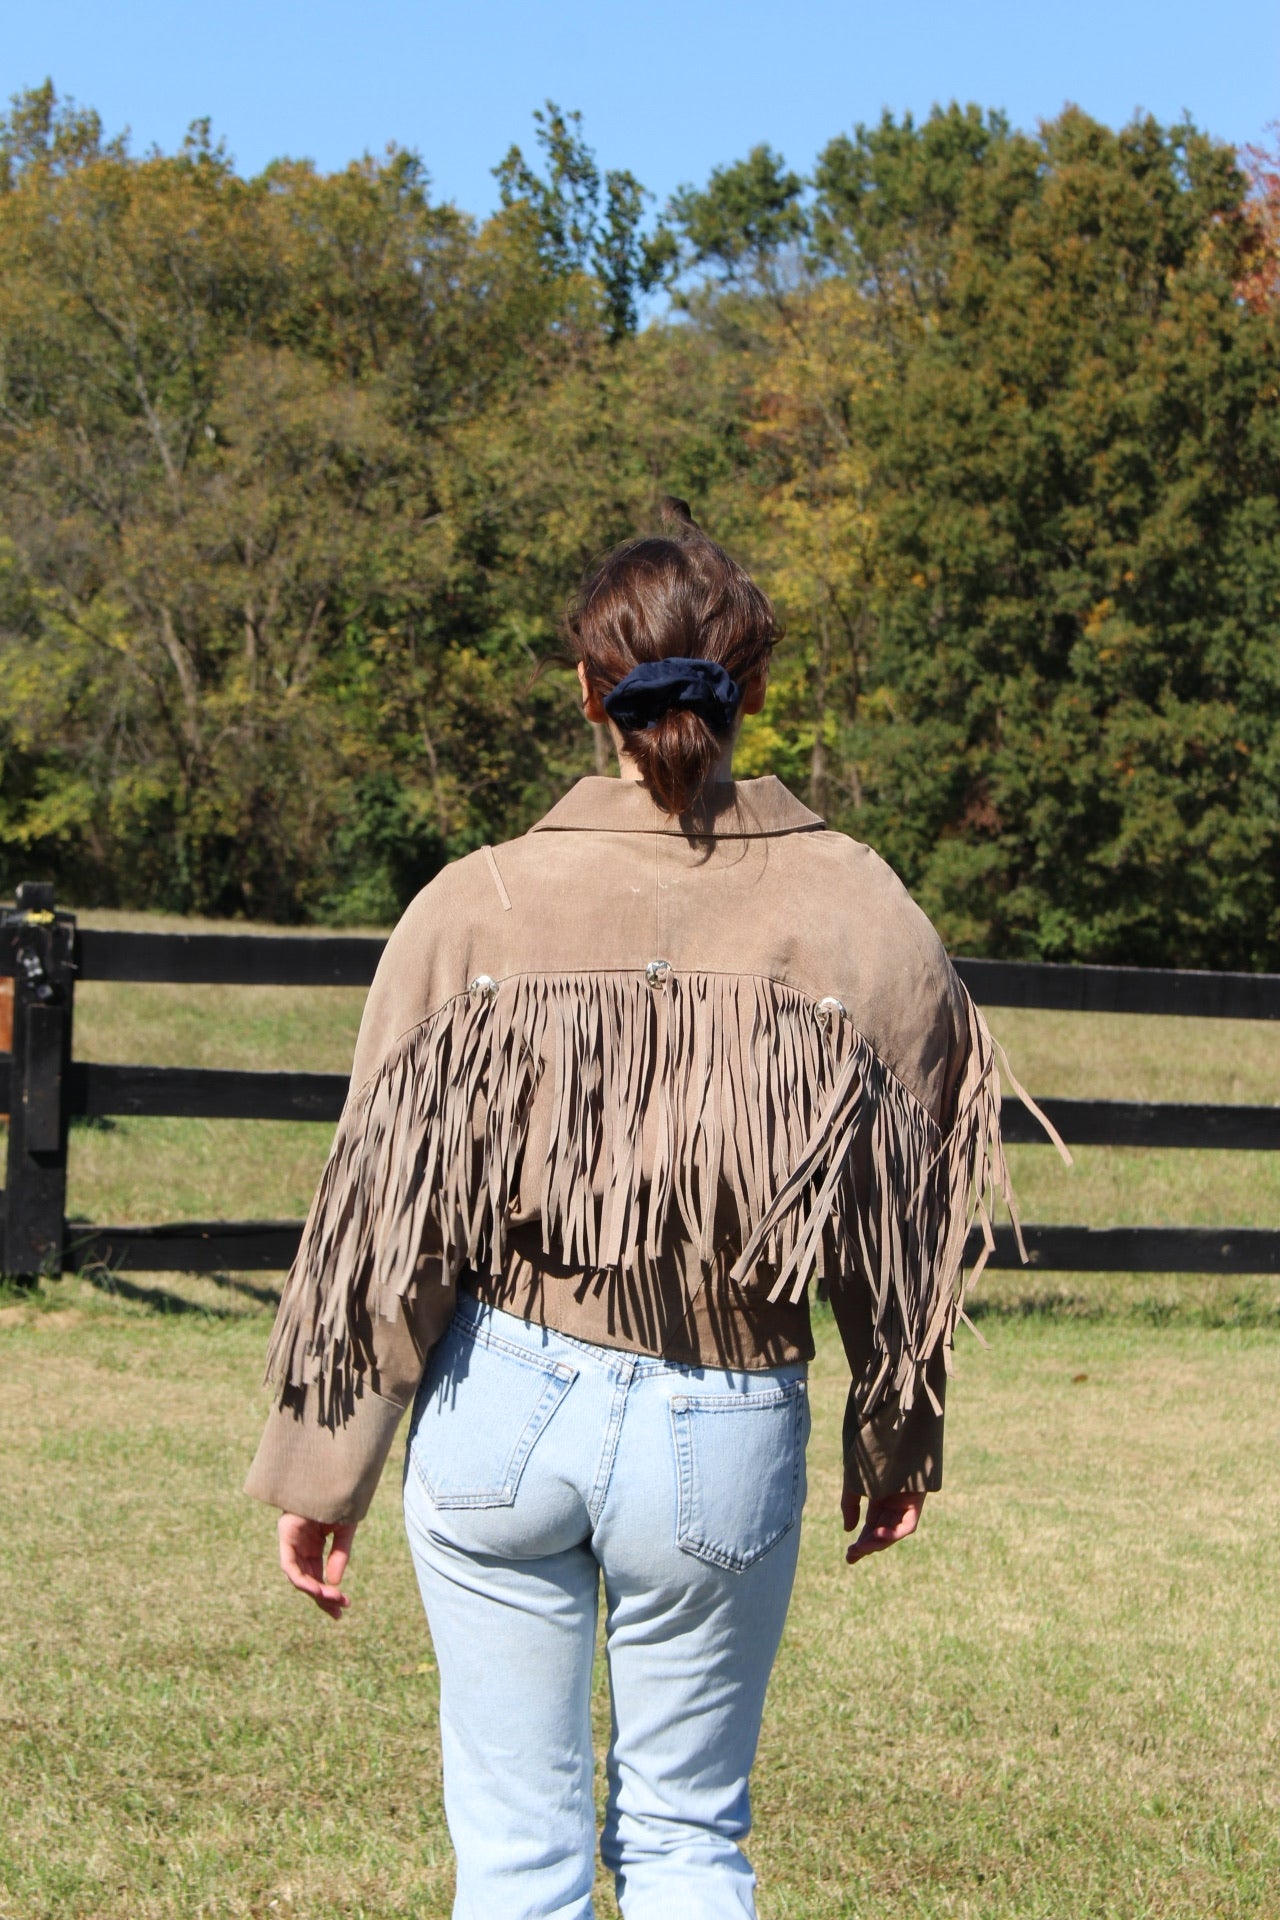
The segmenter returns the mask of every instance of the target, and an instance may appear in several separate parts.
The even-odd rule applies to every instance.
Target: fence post
[[[17,888],[15,906],[3,911],[0,933],[11,955],[13,979],[13,1022],[10,1107],[4,1229],[4,1271],[29,1283],[42,1274],[60,1275],[63,1255],[68,1123],[66,1093],[71,1055],[76,933],[75,916],[55,910],[53,885],[27,882]]]

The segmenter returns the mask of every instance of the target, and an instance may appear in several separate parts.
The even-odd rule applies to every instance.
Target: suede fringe
[[[707,1263],[718,1245],[742,1247],[732,1278],[798,1300],[810,1278],[859,1271],[873,1289],[876,1365],[860,1396],[864,1416],[892,1394],[906,1413],[938,1342],[948,1347],[962,1305],[964,1241],[976,1215],[988,1257],[997,1196],[1017,1218],[999,1130],[999,1087],[993,1042],[979,1010],[967,1001],[970,1048],[947,1137],[838,1008],[762,977],[671,973],[657,986],[641,975],[591,973],[479,981],[401,1039],[377,1073],[349,1097],[284,1291],[268,1358],[268,1376],[282,1394],[315,1386],[323,1419],[341,1418],[369,1361],[371,1316],[394,1317],[422,1286],[456,1279],[461,1270],[501,1271],[507,1225],[519,1196],[534,1095],[550,1078],[550,1144],[539,1177],[543,1246],[575,1269],[647,1272],[673,1236],[692,1242]],[[655,1139],[648,1179],[642,1173],[642,1131],[653,1105]]]

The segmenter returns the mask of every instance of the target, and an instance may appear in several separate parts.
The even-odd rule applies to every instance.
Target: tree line
[[[564,599],[593,556],[651,522],[661,493],[679,493],[775,596],[787,625],[764,714],[745,725],[740,769],[776,772],[837,825],[880,849],[959,951],[1190,966],[1274,967],[1280,949],[1280,181],[1274,157],[1239,155],[1188,124],[1105,127],[1073,108],[1029,135],[997,113],[954,105],[837,134],[805,179],[765,146],[656,208],[630,172],[600,171],[578,118],[549,104],[496,168],[501,207],[483,222],[434,199],[419,157],[395,148],[332,173],[285,159],[246,179],[200,122],[177,153],[136,155],[48,85],[17,97],[0,124],[0,843],[6,880],[50,875],[77,902],[334,922],[386,921],[447,858],[523,830],[597,755],[568,677],[546,672]]]

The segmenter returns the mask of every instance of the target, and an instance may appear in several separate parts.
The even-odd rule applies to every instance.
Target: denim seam
[[[599,1524],[617,1456],[628,1393],[636,1372],[633,1356],[630,1363],[621,1365],[613,1391],[603,1450],[595,1482],[587,1502],[587,1509],[593,1528]]]
[[[514,1342],[478,1323],[464,1320],[460,1325],[456,1323],[451,1330],[472,1343],[496,1349],[550,1375],[575,1378],[579,1370],[571,1366],[569,1360],[557,1360],[548,1353],[538,1351]]]
[[[799,1398],[800,1381],[796,1381],[780,1387],[758,1392],[748,1392],[737,1395],[729,1393],[694,1395],[683,1393],[677,1395],[686,1408],[716,1412],[741,1410],[745,1405],[754,1408],[781,1405],[794,1398]]]

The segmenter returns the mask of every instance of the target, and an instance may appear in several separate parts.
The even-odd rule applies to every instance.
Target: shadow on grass
[[[1228,1300],[1198,1307],[1152,1298],[1143,1299],[1133,1306],[1132,1317],[1154,1327],[1169,1325],[1191,1325],[1207,1329],[1280,1330],[1280,1302],[1250,1294],[1236,1294]]]
[[[140,1284],[107,1267],[85,1267],[81,1277],[97,1291],[148,1309],[158,1315],[195,1315],[207,1318],[230,1319],[241,1317],[241,1311],[237,1306],[196,1301],[164,1287]],[[250,1300],[259,1306],[273,1310],[278,1306],[280,1295],[277,1289],[253,1283],[229,1273],[210,1273],[200,1277],[244,1300]]]
[[[1280,1302],[1264,1294],[1246,1291],[1206,1302],[1188,1298],[1162,1298],[1152,1295],[1112,1304],[1090,1295],[1064,1289],[1034,1292],[1003,1298],[975,1298],[966,1304],[967,1317],[974,1322],[1048,1321],[1095,1322],[1120,1319],[1153,1327],[1194,1327],[1210,1330],[1280,1330]]]
[[[975,1298],[966,1302],[965,1311],[971,1321],[1049,1320],[1096,1321],[1115,1313],[1096,1298],[1063,1289],[1030,1293],[1004,1298]]]

